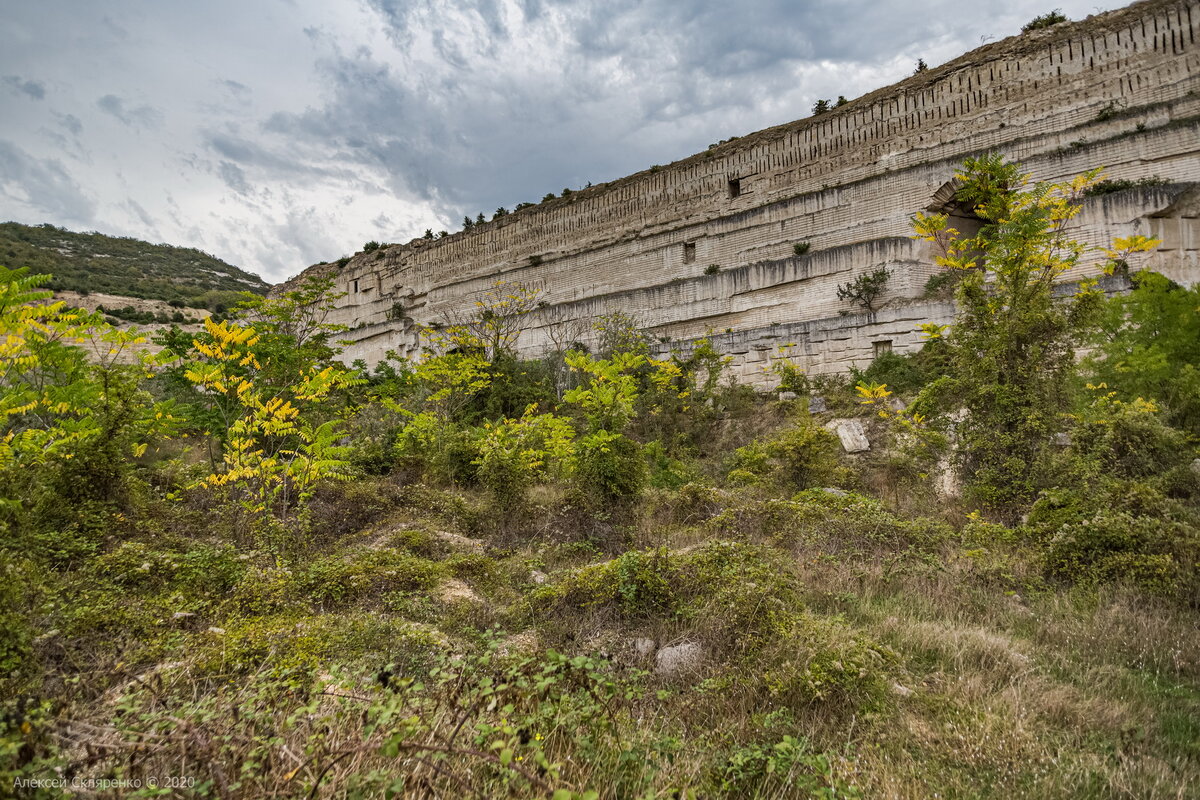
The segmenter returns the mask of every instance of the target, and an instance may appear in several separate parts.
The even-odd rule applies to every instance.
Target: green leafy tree
[[[869,273],[861,275],[850,281],[837,287],[837,296],[839,300],[848,301],[861,306],[869,313],[873,313],[876,309],[876,302],[885,289],[891,274],[887,268],[879,268]]]
[[[645,354],[649,352],[650,337],[638,326],[636,319],[624,312],[618,311],[598,317],[592,325],[599,337],[599,354],[605,357],[610,357],[620,353],[634,353]]]
[[[291,382],[294,376],[300,372],[330,364],[341,348],[335,336],[348,330],[347,326],[329,322],[330,315],[345,292],[334,292],[335,283],[333,277],[307,277],[295,288],[268,297],[245,296],[235,310],[239,321],[252,326],[257,337],[256,352],[264,371],[258,379],[278,384]]]
[[[1073,372],[1075,349],[1086,340],[1102,300],[1093,280],[1083,282],[1072,297],[1055,299],[1054,283],[1079,263],[1086,247],[1067,236],[1067,224],[1080,212],[1079,196],[1100,176],[1097,169],[1063,184],[1032,183],[1016,164],[1006,163],[999,154],[967,160],[956,177],[962,184],[958,197],[971,206],[984,223],[976,236],[967,238],[951,227],[946,214],[918,214],[913,222],[916,235],[939,248],[938,265],[963,273],[957,291],[958,313],[948,339],[952,374],[932,384],[929,390],[966,409],[967,416],[959,425],[959,457],[977,498],[994,508],[1012,510],[1051,483],[1049,451],[1053,435],[1062,429],[1070,403],[1069,383]],[[1151,248],[1156,243],[1135,236],[1112,258]]]
[[[564,400],[579,407],[586,418],[586,432],[577,442],[574,469],[576,483],[584,496],[597,505],[639,495],[645,480],[645,466],[639,445],[623,433],[635,413],[639,384],[638,369],[646,364],[646,356],[635,353],[616,353],[609,359],[594,359],[577,350],[566,353],[567,366],[585,376],[585,382],[564,394]]]
[[[466,328],[452,325],[449,329],[428,329],[424,332],[427,342],[424,353],[413,369],[413,380],[417,389],[412,396],[399,400],[388,397],[382,398],[383,405],[406,420],[396,440],[396,455],[410,467],[443,478],[463,478],[477,454],[471,447],[467,433],[459,424],[466,410],[491,384],[490,364],[483,356],[477,342]]]
[[[173,421],[170,403],[155,404],[140,386],[155,361],[143,347],[147,340],[136,332],[117,329],[104,322],[102,315],[68,307],[64,302],[50,302],[53,294],[40,288],[50,280],[50,275],[28,275],[26,270],[0,269],[0,508],[15,512],[50,475],[76,498],[107,499],[116,487],[124,463],[132,456],[140,455],[153,440],[170,432]]]
[[[335,337],[347,328],[327,320],[341,294],[333,292],[333,278],[307,278],[296,288],[268,297],[245,296],[234,312],[239,322],[233,326],[255,340],[251,349],[253,358],[242,363],[222,363],[226,383],[236,377],[249,379],[260,393],[293,399],[297,377],[319,371],[333,365],[340,347]],[[167,394],[185,406],[187,421],[192,430],[209,434],[209,457],[215,469],[232,425],[246,412],[240,399],[228,391],[213,391],[188,375],[197,360],[210,359],[209,352],[220,352],[223,345],[216,337],[229,335],[225,320],[207,319],[203,330],[194,336],[174,327],[155,336],[155,340],[174,361],[162,367],[156,379]],[[324,399],[320,411],[328,418],[344,415],[350,400],[340,384],[332,395]]]
[[[1092,381],[1104,383],[1127,403],[1140,397],[1162,404],[1167,423],[1200,435],[1200,287],[1184,288],[1157,273],[1142,271],[1134,276],[1134,289],[1129,293],[1106,301],[1094,352],[1086,364]]]
[[[532,314],[540,307],[541,290],[534,286],[523,282],[501,280],[496,282],[479,296],[475,303],[476,312],[468,319],[447,329],[447,335],[453,338],[452,346],[460,349],[480,352],[487,361],[494,361],[505,355],[514,355],[519,338]]]

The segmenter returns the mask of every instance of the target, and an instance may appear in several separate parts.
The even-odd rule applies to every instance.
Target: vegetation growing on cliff
[[[960,317],[953,327],[928,326],[921,353],[883,356],[849,381],[803,375],[785,347],[771,369],[797,398],[773,401],[723,378],[724,359],[706,342],[656,361],[632,318],[618,313],[596,321],[595,354],[575,345],[576,331],[543,361],[520,360],[515,345],[539,308],[530,288],[499,283],[469,319],[428,332],[421,359],[347,368],[336,361],[338,329],[325,323],[330,284],[313,281],[134,363],[85,357],[85,341],[136,349],[139,337],[38,295],[40,276],[0,272],[0,399],[6,435],[0,449],[0,631],[0,784],[60,775],[142,782],[111,792],[123,796],[503,797],[1175,797],[1199,780],[1200,663],[1193,646],[1200,591],[1200,493],[1191,384],[1200,361],[1196,292],[1140,272],[1128,297],[1047,300],[1049,278],[1078,252],[1060,232],[1083,185],[1033,187],[1000,160],[966,164],[962,178],[987,225],[968,243],[933,216],[917,222],[959,272]],[[841,442],[848,425],[869,438],[871,449],[848,455]],[[1079,365],[1067,351],[1103,331],[1102,343]],[[969,490],[964,500],[948,491],[953,463]],[[1114,246],[1114,264],[1146,242]]]
[[[1061,9],[1054,9],[1053,11],[1037,16],[1027,23],[1022,28],[1022,32],[1028,32],[1048,28],[1061,23],[1069,21],[1068,19],[1061,11]]]

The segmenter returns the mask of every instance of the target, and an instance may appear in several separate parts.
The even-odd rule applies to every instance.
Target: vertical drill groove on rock
[[[936,270],[928,246],[910,238],[909,218],[919,210],[953,209],[955,169],[964,157],[995,150],[1020,163],[1039,180],[1061,180],[1100,165],[1110,180],[1163,179],[1086,200],[1071,235],[1092,247],[1135,232],[1162,239],[1161,247],[1138,262],[1189,285],[1200,278],[1200,50],[1195,43],[1200,14],[1197,0],[1148,0],[1126,8],[995,42],[817,116],[759,131],[678,161],[523,209],[442,239],[415,241],[357,255],[344,265],[318,264],[301,275],[332,273],[343,296],[332,320],[352,327],[343,359],[377,362],[391,349],[405,356],[419,352],[421,327],[469,316],[476,298],[500,279],[539,288],[546,306],[519,339],[521,354],[535,356],[550,346],[545,326],[552,320],[584,319],[623,310],[654,335],[663,351],[710,335],[716,348],[733,355],[732,373],[742,382],[765,383],[761,353],[791,343],[796,364],[817,375],[869,363],[877,341],[901,353],[920,347],[917,323],[951,321],[952,302],[923,298],[925,283]],[[891,274],[871,313],[838,298],[837,286],[884,268]],[[1096,274],[1102,255],[1086,257],[1066,280]]]

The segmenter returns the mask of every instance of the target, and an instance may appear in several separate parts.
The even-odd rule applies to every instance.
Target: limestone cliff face
[[[353,327],[345,359],[380,360],[390,348],[407,355],[418,351],[420,327],[470,315],[475,298],[499,279],[540,287],[547,307],[520,340],[521,350],[534,355],[548,346],[546,325],[568,319],[585,320],[617,310],[629,313],[662,340],[678,347],[707,334],[734,359],[734,371],[745,382],[765,381],[761,362],[782,344],[794,344],[792,359],[813,373],[840,371],[886,347],[901,351],[918,346],[917,322],[950,320],[951,304],[920,299],[926,280],[936,270],[925,247],[910,238],[909,217],[918,210],[941,207],[953,196],[948,184],[963,157],[993,150],[1019,161],[1039,180],[1058,180],[1103,164],[1109,179],[1162,177],[1166,186],[1132,189],[1088,200],[1074,231],[1076,238],[1100,246],[1115,236],[1140,233],[1164,239],[1159,251],[1147,255],[1146,264],[1188,284],[1200,277],[1200,0],[1148,0],[1117,11],[995,42],[824,114],[750,134],[689,158],[541,204],[440,240],[419,240],[356,256],[340,269],[324,264],[309,269],[333,271],[343,292],[336,320]],[[836,297],[837,285],[881,266],[892,271],[881,310],[867,316]],[[1079,276],[1095,270],[1098,258],[1079,267]],[[799,242],[809,242],[807,254],[793,254]]]

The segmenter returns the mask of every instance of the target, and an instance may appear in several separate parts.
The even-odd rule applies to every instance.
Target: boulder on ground
[[[846,453],[855,453],[870,450],[870,443],[867,437],[862,421],[857,419],[834,419],[826,424],[825,428],[835,433],[839,438]]]
[[[701,665],[704,659],[703,648],[698,642],[684,642],[679,644],[661,648],[656,655],[655,673],[665,677],[693,671]]]

